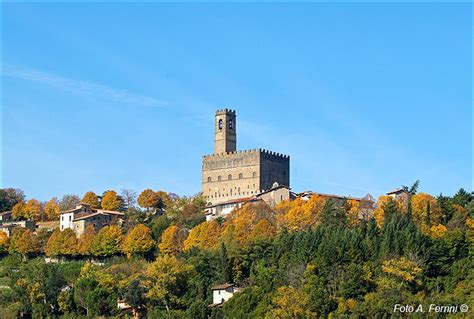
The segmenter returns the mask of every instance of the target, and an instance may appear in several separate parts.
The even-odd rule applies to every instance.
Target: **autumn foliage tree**
[[[108,210],[120,210],[123,206],[123,201],[119,195],[114,191],[112,190],[108,190],[110,191],[106,191],[102,197],[101,205],[103,209]]]
[[[9,238],[5,232],[1,231],[0,232],[0,254],[3,254],[8,252],[9,242]]]
[[[92,245],[93,245],[96,234],[96,233],[95,229],[93,225],[87,225],[84,231],[81,235],[78,240],[77,247],[77,252],[79,255],[88,256],[92,254]]]
[[[159,208],[160,201],[160,197],[157,193],[150,189],[145,189],[145,190],[141,192],[139,196],[137,201],[140,206],[148,211],[152,208],[156,209]]]
[[[95,237],[92,245],[91,250],[94,256],[105,257],[111,256],[117,254],[121,252],[122,242],[123,238],[121,228],[117,226],[106,226],[101,229]]]
[[[142,224],[139,224],[129,231],[124,240],[123,247],[123,251],[129,258],[134,255],[139,255],[144,254],[148,252],[155,246],[155,242],[152,237],[150,229],[146,226]]]
[[[161,241],[159,245],[159,249],[161,253],[168,254],[176,254],[182,251],[184,244],[184,242],[188,234],[186,230],[179,227],[174,224],[166,229],[163,233],[161,237]]]
[[[72,229],[66,228],[63,232],[58,229],[55,230],[49,239],[46,245],[45,250],[46,255],[51,257],[66,256],[73,256],[77,254],[77,239],[76,235]]]
[[[220,224],[216,219],[211,221],[207,221],[200,224],[191,229],[189,235],[184,242],[184,250],[188,250],[194,247],[202,249],[211,249],[216,248],[219,241],[220,241],[224,226]]]
[[[441,221],[442,214],[441,209],[436,199],[432,196],[428,194],[424,193],[419,193],[411,197],[411,202],[412,217],[416,224],[429,226],[439,224]]]
[[[44,210],[45,215],[48,220],[58,220],[60,215],[60,212],[59,203],[56,197],[52,197],[45,205]]]
[[[313,195],[309,200],[305,201],[300,198],[290,202],[283,202],[277,205],[276,209],[279,213],[278,217],[280,225],[294,231],[302,230],[309,227],[314,227],[318,225],[320,213],[321,213],[326,202],[324,197],[317,195]]]
[[[82,202],[91,205],[92,208],[98,208],[100,207],[99,198],[94,192],[90,191],[89,191],[85,193],[82,199]]]
[[[17,253],[21,254],[25,259],[29,255],[39,252],[40,249],[38,241],[36,237],[31,230],[23,228],[15,228],[13,235],[10,242],[9,251],[11,253]]]

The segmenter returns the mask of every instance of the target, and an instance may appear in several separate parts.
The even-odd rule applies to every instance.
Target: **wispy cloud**
[[[46,85],[65,91],[84,96],[90,96],[102,98],[118,102],[134,105],[138,105],[152,107],[162,107],[166,105],[166,102],[153,97],[135,94],[129,91],[115,88],[101,84],[88,81],[79,80],[68,78],[55,74],[25,67],[21,67],[3,64],[3,69],[2,76],[25,80],[39,83]]]

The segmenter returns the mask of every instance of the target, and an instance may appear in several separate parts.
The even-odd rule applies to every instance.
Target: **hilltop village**
[[[235,110],[221,109],[215,113],[214,138],[214,153],[202,157],[202,191],[194,197],[180,197],[167,191],[146,189],[138,193],[130,189],[108,190],[99,195],[89,190],[82,197],[72,194],[42,202],[25,196],[20,189],[0,188],[0,311],[2,318],[59,317],[80,318],[104,316],[116,318],[250,318],[389,317],[394,314],[394,305],[412,303],[441,304],[467,304],[473,300],[474,265],[469,253],[473,246],[474,222],[474,193],[461,189],[454,196],[434,195],[418,192],[419,182],[397,188],[375,199],[369,194],[361,198],[351,196],[328,194],[318,190],[294,191],[291,187],[290,156],[263,149],[237,150],[237,116]]]

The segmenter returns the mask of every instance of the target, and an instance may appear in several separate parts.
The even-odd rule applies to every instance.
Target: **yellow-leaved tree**
[[[283,286],[278,288],[276,294],[272,299],[272,308],[265,316],[266,319],[279,319],[310,318],[314,318],[315,314],[310,310],[309,298],[307,294],[295,288]]]
[[[8,252],[9,242],[9,238],[5,232],[1,231],[0,232],[0,254],[3,254]]]
[[[227,216],[224,233],[223,236],[227,238],[232,237],[236,239],[238,243],[243,244],[247,243],[263,235],[270,237],[275,235],[277,230],[276,227],[276,221],[274,215],[274,213],[270,207],[264,203],[252,204],[248,203],[239,209],[235,210]],[[268,227],[264,230],[264,234],[259,233],[263,227]]]
[[[148,212],[151,208],[155,209],[159,207],[160,201],[160,197],[157,193],[150,189],[145,189],[145,190],[141,192],[137,200],[138,204],[143,208],[145,208]]]
[[[358,225],[359,224],[361,220],[359,217],[360,207],[360,202],[352,199],[348,199],[346,203],[348,218],[348,223],[350,227],[354,227]]]
[[[192,274],[193,270],[192,266],[176,258],[175,256],[166,254],[157,257],[156,261],[149,265],[146,272],[149,280],[146,284],[149,289],[147,293],[147,297],[160,302],[169,310],[171,304],[177,302],[178,296],[185,292],[187,288],[186,286],[187,278]]]
[[[114,191],[110,190],[105,192],[102,198],[101,203],[101,207],[106,210],[119,210],[123,205],[123,201],[119,195]]]
[[[188,250],[194,247],[202,249],[212,249],[217,247],[217,245],[221,238],[222,232],[224,228],[217,220],[213,220],[208,222],[204,222],[192,228],[187,238],[184,242],[184,250]]]
[[[309,227],[314,227],[318,225],[320,215],[326,202],[324,197],[317,195],[313,195],[310,199],[305,201],[300,198],[298,198],[290,203],[281,203],[275,208],[278,213],[278,218],[280,225],[293,231],[297,231],[305,229]]]
[[[384,222],[385,216],[385,212],[386,208],[390,206],[391,203],[397,211],[400,212],[402,211],[402,203],[399,201],[395,201],[392,197],[384,195],[380,195],[378,199],[376,204],[376,208],[374,211],[374,217],[377,223],[377,226],[382,227]]]
[[[88,256],[92,254],[92,247],[96,234],[96,233],[95,229],[93,225],[87,225],[85,229],[81,236],[79,237],[77,245],[77,253],[80,255],[84,256]]]
[[[28,200],[25,207],[25,211],[27,219],[31,219],[36,221],[40,219],[42,211],[42,206],[40,202],[38,200],[34,199],[29,199],[31,200]]]
[[[428,194],[424,193],[419,193],[412,196],[411,201],[411,208],[413,220],[420,225],[431,227],[431,225],[435,225],[441,223],[442,212],[441,208],[437,202],[436,198]]]
[[[152,237],[150,229],[146,226],[142,224],[139,224],[129,231],[124,240],[123,246],[123,250],[126,255],[130,258],[134,255],[142,255],[148,252],[155,246],[155,242]]]
[[[166,254],[176,254],[182,251],[184,245],[184,241],[186,240],[188,233],[186,230],[175,225],[172,225],[163,232],[159,246],[160,252]]]
[[[60,212],[59,203],[56,197],[53,197],[45,204],[44,211],[47,219],[50,220],[58,220],[59,218]]]
[[[90,205],[91,205],[92,208],[98,208],[100,207],[99,198],[94,192],[90,191],[89,191],[85,193],[81,201]]]
[[[419,267],[418,263],[409,259],[405,257],[400,257],[400,258],[383,261],[382,266],[382,271],[387,274],[392,276],[403,284],[406,284],[414,282],[418,282],[419,277],[422,273],[422,269]]]
[[[46,245],[45,250],[46,255],[51,257],[72,256],[77,255],[77,239],[76,235],[72,229],[67,228],[63,231],[58,230],[60,229],[56,229],[50,237]]]

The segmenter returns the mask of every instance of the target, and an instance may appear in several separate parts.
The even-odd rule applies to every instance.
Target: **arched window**
[[[207,180],[207,182],[211,182],[212,181],[211,177],[208,177]]]
[[[219,183],[222,179],[220,175],[219,174],[218,178]]]
[[[222,130],[223,124],[223,123],[222,119],[219,119],[218,124],[219,131],[220,130]]]
[[[228,176],[228,180],[232,180],[232,175],[230,173]]]
[[[242,179],[243,177],[243,173],[239,173],[239,179]]]
[[[253,171],[252,176],[254,178],[257,176],[255,171],[254,173]]]
[[[233,122],[231,118],[229,121],[229,129],[233,129]]]

